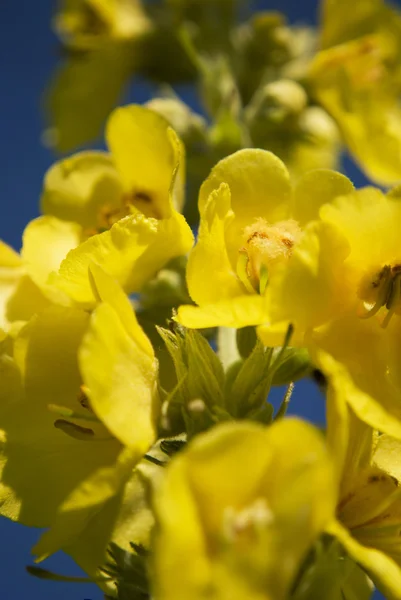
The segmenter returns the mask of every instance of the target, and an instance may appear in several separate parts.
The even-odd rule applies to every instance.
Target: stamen
[[[95,434],[93,430],[88,428],[82,427],[70,422],[63,419],[59,419],[54,422],[54,426],[62,431],[68,435],[68,436],[78,440],[87,441],[94,439]]]
[[[399,273],[393,278],[390,293],[388,299],[386,303],[386,308],[388,308],[388,312],[381,325],[385,329],[388,325],[399,303],[401,295],[401,273]]]
[[[239,251],[239,256],[237,262],[237,275],[240,280],[243,284],[248,292],[254,294],[256,290],[252,285],[249,278],[247,268],[249,259],[248,254],[244,248]]]
[[[48,410],[53,413],[66,418],[82,420],[94,422],[100,422],[94,414],[79,413],[70,409],[66,407],[53,404],[48,404]]]
[[[378,288],[376,301],[372,307],[364,313],[359,316],[362,318],[369,318],[375,315],[379,311],[382,306],[386,304],[389,295],[391,283],[391,267],[387,264],[383,269],[380,274],[380,279],[378,284]]]

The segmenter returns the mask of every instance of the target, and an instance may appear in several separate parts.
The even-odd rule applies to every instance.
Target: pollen
[[[263,272],[270,272],[277,264],[285,262],[291,257],[295,245],[299,240],[301,233],[298,223],[294,220],[281,221],[274,224],[270,224],[260,217],[251,225],[245,228],[243,232],[243,245],[239,252],[246,254],[247,258],[246,272],[249,279],[254,287],[259,284]]]

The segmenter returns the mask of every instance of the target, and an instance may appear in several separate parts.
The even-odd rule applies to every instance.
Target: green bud
[[[174,270],[168,269],[162,269],[153,280],[147,283],[143,290],[141,297],[141,304],[144,309],[149,309],[155,307],[167,306],[169,307],[178,305],[189,301],[184,280],[182,274]]]
[[[240,354],[242,358],[246,358],[250,355],[254,348],[257,341],[256,329],[252,326],[237,329],[236,333],[237,347]]]
[[[289,348],[284,351],[280,360],[280,364],[276,368],[273,377],[272,385],[285,385],[298,380],[304,377],[310,373],[312,369],[309,353],[305,348]]]
[[[168,98],[155,98],[149,101],[146,106],[164,117],[169,122],[172,127],[180,136],[187,146],[205,137],[207,128],[207,124],[204,118],[194,112],[183,102],[178,98],[166,97]]]
[[[340,143],[340,134],[337,125],[327,112],[323,109],[317,106],[310,106],[304,111],[300,117],[299,126],[302,133],[316,143],[330,143],[335,145]]]
[[[251,102],[246,109],[246,118],[251,127],[262,121],[277,123],[300,114],[306,107],[308,100],[307,95],[303,87],[294,81],[287,79],[283,79],[265,85],[258,90]]]

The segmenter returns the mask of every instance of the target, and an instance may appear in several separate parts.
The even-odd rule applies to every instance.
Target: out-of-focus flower
[[[50,282],[74,301],[82,305],[92,306],[95,300],[86,274],[90,262],[101,263],[104,269],[121,283],[128,293],[136,292],[162,267],[172,258],[186,254],[193,244],[193,235],[183,216],[177,212],[184,200],[184,157],[182,144],[163,117],[148,109],[138,106],[129,106],[115,110],[109,119],[106,136],[112,154],[96,153],[83,153],[62,161],[51,168],[46,177],[42,205],[44,212],[78,223],[81,228],[83,237],[91,236],[69,253]]]
[[[330,459],[321,435],[309,424],[289,418],[267,428],[248,423],[232,423],[218,426],[192,441],[188,448],[171,462],[154,501],[157,525],[155,532],[153,568],[154,596],[158,600],[213,597],[217,599],[268,599],[283,600],[287,597],[302,562],[308,551],[333,516],[335,492]]]
[[[62,42],[67,53],[67,61],[56,74],[48,92],[47,105],[50,115],[51,127],[46,133],[46,139],[60,151],[66,151],[98,136],[104,121],[117,102],[124,86],[138,64],[141,43],[151,30],[152,26],[139,0],[65,0],[54,20],[54,27]]]
[[[142,474],[133,470],[157,438],[157,422],[159,411],[159,401],[157,385],[158,367],[151,344],[137,323],[129,301],[114,281],[93,264],[90,277],[98,299],[98,306],[91,316],[77,309],[54,306],[44,311],[22,328],[11,345],[3,345],[2,362],[3,382],[0,401],[1,458],[0,511],[4,516],[30,526],[50,527],[33,550],[40,560],[61,548],[76,556],[79,563],[92,574],[105,558],[105,549],[111,538],[126,545],[140,535],[138,542],[143,542],[147,535],[151,519],[145,515],[143,522],[138,522],[134,515],[130,524],[129,512],[123,506],[124,497],[135,506],[145,507]]]
[[[372,428],[361,421],[349,407],[350,403],[348,396],[352,391],[349,386],[344,385],[345,381],[341,367],[327,356],[321,356],[329,380],[328,401],[328,441],[334,456],[339,487],[337,509],[337,518],[327,530],[337,537],[351,557],[364,568],[374,582],[387,598],[396,599],[401,598],[401,493],[400,442],[387,435],[380,435]]]
[[[400,35],[401,31],[401,13],[381,0],[363,0],[349,15],[349,5],[343,0],[326,0],[323,4],[322,15],[321,50],[312,62],[308,77],[312,96],[323,106],[336,122],[351,153],[371,178],[384,185],[391,185],[401,179],[401,112],[399,98],[401,91],[401,74],[399,66],[401,53]]]

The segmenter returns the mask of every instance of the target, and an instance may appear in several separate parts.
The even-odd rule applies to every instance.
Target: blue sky
[[[52,153],[41,144],[40,138],[43,127],[43,121],[40,106],[41,95],[59,59],[57,41],[50,28],[51,15],[56,5],[55,0],[2,0],[0,12],[0,65],[2,80],[0,99],[0,129],[2,142],[0,146],[0,202],[2,213],[0,221],[0,238],[19,249],[22,231],[28,221],[38,215],[38,207],[43,175],[54,160]],[[96,586],[47,582],[35,579],[25,574],[24,566],[31,562],[29,550],[38,538],[38,531],[19,526],[0,518],[0,564],[1,598],[5,600],[18,600],[27,597],[31,600],[99,600],[103,597]],[[313,0],[260,0],[254,3],[259,8],[273,8],[287,13],[292,21],[315,22],[317,2]],[[291,410],[320,421],[323,413],[321,401],[313,387],[309,383],[301,386]],[[69,557],[57,556],[48,561],[47,568],[68,574],[79,574]],[[129,99],[143,100],[147,90],[138,86],[129,92]],[[351,168],[347,172],[358,186],[364,181],[357,171]]]

